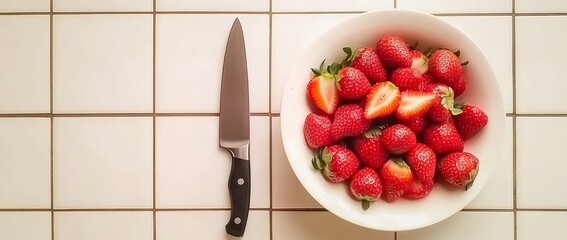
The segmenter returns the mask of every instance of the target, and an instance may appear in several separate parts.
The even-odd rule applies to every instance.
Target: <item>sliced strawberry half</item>
[[[367,98],[365,109],[365,117],[368,119],[374,119],[380,117],[386,116],[394,112],[398,108],[400,101],[400,92],[398,88],[391,82],[387,81],[388,82],[380,82],[375,84]]]
[[[432,191],[434,184],[433,180],[429,181],[425,181],[423,182],[414,177],[411,185],[408,190],[404,193],[403,197],[407,199],[411,199],[412,200],[424,198],[426,196]]]
[[[428,58],[421,52],[417,50],[411,50],[410,52],[412,59],[412,64],[411,68],[413,68],[415,69],[422,74],[426,73],[428,70]]]
[[[322,111],[327,114],[333,114],[337,108],[340,99],[339,94],[336,83],[335,76],[337,74],[329,72],[330,68],[325,69],[324,62],[323,60],[319,69],[312,69],[316,76],[310,80],[307,86],[307,93],[310,100],[316,107]]]
[[[396,117],[403,121],[408,121],[424,115],[429,109],[432,104],[435,97],[434,93],[425,92],[421,92],[410,90],[401,93],[401,97],[399,106],[396,112]]]

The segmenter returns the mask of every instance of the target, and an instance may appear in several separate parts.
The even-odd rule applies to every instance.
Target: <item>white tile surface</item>
[[[230,203],[227,186],[231,163],[229,152],[219,148],[218,131],[218,117],[159,117],[156,123],[156,203],[158,208],[213,208],[230,207]],[[251,117],[251,140],[250,144],[251,152],[251,207],[260,208],[269,208],[269,117]]]
[[[236,17],[240,19],[243,27],[246,44],[249,80],[250,98],[250,108],[252,112],[268,112],[269,66],[269,15],[179,15],[159,15],[157,19],[156,62],[156,112],[219,112],[220,87],[225,49],[230,29]]]
[[[291,69],[295,63],[297,58],[306,53],[308,47],[316,38],[332,27],[354,16],[353,14],[325,14],[321,15],[309,14],[274,14],[272,21],[273,26],[272,47],[272,87],[271,98],[272,112],[279,112],[282,94],[289,74],[289,69]]]
[[[398,232],[397,240],[452,240],[456,239],[463,240],[476,240],[480,239],[487,240],[514,240],[514,218],[513,213],[509,212],[460,212],[441,222],[431,226],[417,230]]]
[[[152,221],[153,215],[151,211],[143,212],[118,212],[111,211],[107,212],[56,212],[54,218],[54,237],[58,240],[97,240],[101,239],[110,240],[149,240],[153,239],[153,223]]]
[[[348,1],[350,0],[335,0],[331,1],[325,0],[297,1],[289,0],[272,0],[272,6],[274,12],[304,11],[365,11],[377,9],[392,8],[394,7],[394,0],[384,0],[380,1],[366,0]]]
[[[496,168],[492,177],[479,194],[466,208],[469,209],[513,209],[513,130],[513,121],[511,117],[507,117],[505,123],[505,141],[503,149],[501,162],[499,164]],[[482,160],[480,160],[480,161],[482,165]]]
[[[50,0],[2,0],[0,3],[0,12],[50,12]]]
[[[92,112],[152,112],[152,15],[60,15],[54,16],[54,87],[54,112],[61,113]]]
[[[475,1],[461,0],[430,0],[426,1],[420,0],[397,0],[397,8],[406,9],[414,9],[434,13],[492,13],[496,12],[501,13],[511,13],[512,9],[512,1],[508,0],[479,0]]]
[[[279,116],[272,119],[272,208],[323,208],[306,191],[298,180],[290,166],[286,157],[281,137],[280,120]]]
[[[547,0],[539,0],[535,1],[533,0],[515,0],[515,7],[516,13],[534,12],[541,13],[561,13],[567,11],[567,1]]]
[[[567,48],[563,47],[567,39],[567,34],[564,34],[564,30],[567,23],[567,17],[547,16],[543,17],[516,17],[516,61],[517,113],[563,113],[567,112],[567,106],[562,100],[565,96],[565,89],[567,89],[567,82],[563,80],[567,78],[567,74],[562,63],[567,52]]]
[[[40,118],[33,119],[15,118],[0,118],[0,208],[50,208],[50,119]]]
[[[499,82],[504,102],[505,111],[509,113],[513,112],[512,59],[512,17],[504,16],[476,17],[464,16],[452,17],[440,17],[447,21],[466,33],[478,46],[487,58],[493,69]],[[468,81],[474,81],[473,78]]]
[[[157,213],[157,239],[162,240],[175,240],[198,239],[238,239],[228,236],[225,232],[224,228],[230,216],[230,212],[226,211],[194,211],[190,212],[184,211],[161,211]],[[270,223],[268,211],[253,211],[249,211],[248,221],[244,236],[239,239],[248,240],[263,240],[270,239]]]
[[[50,70],[49,41],[49,16],[33,15],[35,16],[0,16],[0,37],[2,44],[0,44],[0,88],[0,113],[50,112],[49,106],[50,95],[49,91],[50,79],[49,74]]]
[[[567,221],[567,212],[538,212],[536,211],[532,212],[518,211],[517,216],[517,228],[518,240],[550,239],[558,239],[567,235],[567,228],[565,228],[565,224]]]
[[[544,118],[527,118],[519,117],[517,120],[517,143],[516,152],[517,164],[516,168],[517,194],[517,200],[518,208],[567,208],[567,193],[553,186],[564,181],[564,171],[567,167],[567,162],[563,160],[563,151],[565,147],[564,140],[567,133],[567,118],[562,117]]]
[[[51,240],[51,212],[0,212],[0,239],[29,240]]]
[[[152,118],[54,118],[54,208],[139,208],[152,206]]]
[[[269,6],[270,0],[246,0],[242,1],[220,0],[196,1],[172,0],[156,0],[157,10],[162,11],[269,11]]]
[[[357,226],[342,220],[328,212],[308,212],[286,211],[273,211],[273,240],[286,240],[290,239],[305,240],[333,240],[356,239],[369,239],[394,240],[394,232],[389,232],[377,231]]]
[[[54,11],[88,11],[92,12],[111,11],[119,12],[128,11],[153,11],[153,0],[54,0],[53,5]]]

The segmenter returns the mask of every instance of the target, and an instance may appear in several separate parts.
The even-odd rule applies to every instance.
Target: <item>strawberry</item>
[[[488,119],[487,115],[479,108],[475,106],[465,104],[462,111],[463,111],[460,115],[454,116],[455,126],[460,134],[463,140],[467,140],[473,136],[486,126]]]
[[[390,82],[380,82],[375,84],[367,98],[365,108],[364,114],[367,119],[373,119],[391,114],[398,108],[400,100],[400,91],[395,85]]]
[[[410,90],[418,90],[418,87],[425,82],[425,81],[421,75],[416,69],[412,68],[398,68],[393,71],[391,77],[391,82],[397,86],[401,91]]]
[[[383,186],[383,193],[382,195],[387,202],[393,202],[400,198],[410,187],[412,183],[413,179],[413,175],[408,165],[400,158],[394,158],[387,161],[384,165],[379,171],[379,175],[381,178]]]
[[[432,84],[427,87],[426,91],[429,91],[434,93],[436,97],[433,102],[427,114],[428,117],[431,121],[441,123],[445,122],[450,119],[451,115],[457,115],[461,113],[461,109],[455,107],[454,100],[454,94],[452,89],[443,84]]]
[[[378,169],[388,160],[389,156],[388,152],[384,148],[381,143],[380,138],[381,131],[378,129],[373,129],[368,131],[361,136],[355,138],[352,143],[353,150],[363,164],[374,169]]]
[[[337,75],[338,83],[338,92],[340,97],[346,99],[357,99],[361,98],[365,96],[369,93],[371,89],[371,85],[369,81],[366,77],[361,71],[356,69],[352,67],[346,67],[339,70]]]
[[[356,50],[354,54],[350,60],[350,53],[353,51],[349,48],[347,49],[343,49],[347,54],[347,58],[350,62],[351,66],[361,71],[367,77],[369,81],[374,83],[388,80],[387,72],[380,59],[374,49],[365,47]]]
[[[374,169],[368,167],[364,167],[355,174],[352,178],[350,182],[350,190],[352,194],[357,200],[361,200],[362,209],[366,210],[370,207],[370,202],[373,202],[379,199],[382,193],[382,184],[378,174]]]
[[[466,89],[466,80],[462,74],[458,79],[458,80],[453,82],[450,86],[453,89],[455,98],[456,97],[462,95]]]
[[[340,106],[336,111],[334,117],[331,127],[331,133],[335,140],[338,140],[344,137],[351,136],[357,136],[362,134],[370,127],[371,121],[365,118],[364,114],[364,110],[359,105],[355,104],[346,104]]]
[[[442,155],[457,152],[463,151],[464,146],[463,141],[454,125],[448,122],[447,123],[435,124],[425,129],[423,136],[423,143],[430,147],[436,154]]]
[[[435,98],[434,94],[426,92],[421,92],[410,90],[408,90],[401,93],[401,98],[399,106],[396,112],[396,117],[400,120],[404,121],[408,121],[421,116],[425,115],[429,109]]]
[[[435,78],[438,82],[446,84],[450,86],[453,82],[458,80],[462,72],[461,64],[456,54],[451,51],[447,49],[439,49],[432,53],[429,59],[428,70]]]
[[[415,177],[421,181],[426,182],[433,181],[436,165],[436,156],[432,149],[426,145],[422,143],[418,143],[406,153],[406,161]]]
[[[428,72],[424,73],[422,75],[423,81],[424,79],[425,84],[429,84],[434,83],[436,82],[435,78]]]
[[[397,124],[387,128],[383,130],[381,137],[381,143],[390,153],[395,154],[402,154],[406,152],[416,145],[417,140],[415,134],[407,127],[401,124]]]
[[[333,146],[326,147],[320,150],[318,150],[312,160],[313,167],[317,170],[322,170],[323,174],[326,178],[332,182],[341,182],[346,180],[353,176],[357,171],[359,167],[359,161],[356,156],[352,151],[345,147],[337,145],[331,145]]]
[[[409,47],[406,42],[402,39],[396,36],[386,36],[378,41],[376,45],[376,51],[380,59],[381,59],[385,66],[391,69],[408,67],[412,67],[412,59]]]
[[[402,124],[406,126],[415,133],[416,136],[421,134],[425,128],[427,124],[427,122],[425,118],[423,117],[417,117],[413,119],[408,121],[401,121]]]
[[[412,59],[412,63],[411,68],[415,69],[421,74],[423,74],[427,72],[428,70],[428,58],[421,52],[417,50],[411,50],[410,52]]]
[[[448,155],[439,160],[438,165],[438,170],[442,178],[447,182],[454,185],[462,187],[464,186],[467,191],[472,185],[478,173],[479,165],[479,160],[473,154],[466,152],[456,152]]]
[[[423,198],[429,194],[432,191],[434,184],[433,180],[429,181],[422,181],[414,177],[411,185],[408,190],[404,193],[403,197],[407,199],[414,200]]]
[[[339,95],[336,84],[335,77],[335,72],[331,72],[329,67],[325,68],[324,61],[321,64],[319,69],[312,69],[316,76],[310,80],[307,86],[307,95],[310,100],[316,107],[322,111],[327,114],[333,114],[335,111],[339,103]]]
[[[305,139],[307,143],[310,148],[318,148],[329,145],[333,142],[333,138],[331,132],[331,120],[327,116],[323,116],[310,113],[305,119],[303,131]]]

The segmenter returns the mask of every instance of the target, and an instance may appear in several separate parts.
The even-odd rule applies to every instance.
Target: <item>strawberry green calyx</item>
[[[465,191],[471,188],[474,183],[475,180],[478,173],[478,168],[474,169],[469,173],[469,179],[468,179],[466,184],[465,185]]]
[[[363,210],[368,210],[370,206],[370,201],[366,199],[363,199],[362,198],[361,203]]]
[[[376,136],[380,136],[382,134],[382,130],[378,127],[374,127],[364,132],[363,136],[366,138],[372,138]]]
[[[313,73],[317,76],[322,76],[326,79],[335,80],[335,77],[339,69],[336,69],[336,66],[332,67],[334,65],[330,65],[325,67],[325,63],[326,59],[324,60],[323,60],[318,69],[312,68],[311,69]]]
[[[454,115],[458,115],[462,113],[462,108],[459,108],[457,104],[455,103],[454,98],[454,91],[449,87],[442,86],[438,86],[438,88],[440,92],[441,102],[442,106],[449,110],[450,110],[451,114]]]
[[[315,170],[324,170],[331,159],[332,157],[327,148],[323,148],[325,149],[321,149],[317,150],[313,158],[312,159],[312,164]]]
[[[399,167],[404,169],[405,168],[409,168],[409,167],[405,161],[401,158],[392,158],[391,160]]]

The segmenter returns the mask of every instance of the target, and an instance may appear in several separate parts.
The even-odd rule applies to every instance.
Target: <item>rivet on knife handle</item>
[[[232,167],[230,172],[228,185],[231,202],[231,212],[229,221],[225,227],[228,234],[238,237],[242,237],[244,233],[246,226],[249,211],[250,195],[250,162],[251,161],[234,157],[232,159]]]

